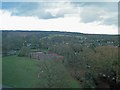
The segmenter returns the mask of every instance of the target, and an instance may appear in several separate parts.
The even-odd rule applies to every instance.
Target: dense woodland
[[[83,88],[113,88],[113,90],[114,90],[119,87],[120,83],[120,72],[119,74],[120,63],[118,60],[119,56],[120,56],[118,52],[119,48],[119,39],[118,41],[119,36],[117,35],[97,35],[87,34],[68,32],[46,31],[2,31],[2,53],[3,57],[14,55],[16,55],[19,57],[29,57],[30,59],[30,53],[33,52],[43,52],[44,54],[51,53],[49,52],[54,53],[63,57],[61,61],[62,64],[70,74],[73,79],[79,82],[80,87]],[[56,74],[55,73],[53,68],[52,75]],[[62,68],[59,68],[58,72],[60,72]],[[57,67],[57,64],[52,66]],[[56,81],[58,80],[54,80],[54,84]],[[53,67],[49,67],[47,68],[51,68]],[[62,74],[62,72],[58,74]]]

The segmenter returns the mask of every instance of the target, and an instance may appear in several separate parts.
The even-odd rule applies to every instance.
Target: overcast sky
[[[45,1],[37,2],[2,2],[2,6],[0,9],[0,15],[1,19],[0,26],[0,30],[38,30],[57,31],[62,31],[79,32],[83,33],[102,34],[118,34],[118,2],[78,2],[71,0],[62,0],[61,2],[57,0],[51,1],[53,2],[48,2],[44,0]],[[108,0],[103,0],[106,1]]]

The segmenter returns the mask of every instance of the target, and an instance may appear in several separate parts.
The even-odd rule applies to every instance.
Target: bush
[[[20,51],[18,55],[19,56],[21,57],[28,56],[30,52],[30,49],[28,47],[24,46],[23,46]]]

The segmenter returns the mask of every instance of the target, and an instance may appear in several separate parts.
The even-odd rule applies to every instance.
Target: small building
[[[63,60],[64,58],[64,57],[55,53],[51,53],[50,51],[50,53],[38,52],[31,52],[30,54],[30,58],[36,59],[39,60],[46,60],[50,59],[57,60]]]

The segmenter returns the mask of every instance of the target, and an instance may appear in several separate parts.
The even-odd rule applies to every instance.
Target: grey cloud
[[[34,2],[29,2],[31,3],[27,2],[15,2],[17,3],[13,2],[6,2],[4,3],[3,4],[2,9],[4,9],[10,11],[12,16],[35,16],[42,19],[45,19],[58,18],[54,16],[49,12],[45,12],[45,9],[50,7],[48,6],[50,5],[46,5],[51,3],[39,2],[40,3]]]
[[[65,14],[71,14],[76,12],[73,10],[67,9],[62,7],[68,7],[66,6],[68,3],[61,4],[63,3],[59,2],[61,3],[53,2],[48,2],[50,3],[42,2],[36,3],[30,2],[32,3],[24,2],[21,3],[19,2],[15,3],[4,3],[3,5],[3,9],[5,9],[11,11],[11,15],[20,16],[33,16],[37,17],[41,19],[48,19],[57,18],[64,17]],[[44,11],[47,9],[56,9],[56,7],[59,8],[58,6],[60,6],[61,9],[55,14],[57,15],[53,15],[52,12],[49,11],[49,12]],[[73,8],[75,8],[74,6]]]
[[[117,3],[108,3],[110,2],[104,3],[100,3],[96,2],[98,3],[84,3],[80,4],[80,7],[84,8],[83,9],[80,15],[81,19],[82,17],[82,22],[87,23],[89,23],[97,21],[101,22],[101,24],[112,25],[117,25],[118,17],[117,13],[118,13]],[[101,18],[101,16],[105,17],[107,18]]]
[[[118,18],[117,17],[114,17],[106,19],[102,22],[100,23],[102,24],[110,25],[114,25],[118,26]]]
[[[81,2],[71,2],[70,4],[70,1],[68,6],[68,3],[61,4],[61,2],[57,3],[58,2],[54,3],[48,2],[50,3],[42,2],[37,3],[39,2],[33,3],[35,2],[28,3],[30,2],[24,2],[20,3],[20,2],[15,3],[11,2],[12,3],[8,2],[10,3],[3,3],[2,8],[7,10],[11,11],[12,14],[10,15],[21,16],[33,16],[37,17],[41,19],[48,19],[64,17],[65,14],[76,14],[76,13],[80,15],[82,22],[86,23],[90,23],[96,21],[100,21],[102,25],[103,24],[112,25],[118,25],[116,24],[117,18],[118,7],[117,5],[119,4],[112,2],[83,2],[85,3]],[[52,8],[53,9],[54,9],[58,6],[63,8],[59,10],[56,14],[57,15],[53,15],[51,11],[47,12],[44,10]],[[79,9],[78,11],[77,7],[82,8],[81,14],[80,12],[79,14]],[[108,16],[108,18],[101,18],[101,16]],[[69,8],[64,8],[64,7],[71,7]]]
[[[97,9],[91,8],[86,8],[85,10],[84,8],[80,15],[81,18],[84,23],[87,23],[96,21],[100,20],[100,14]]]

